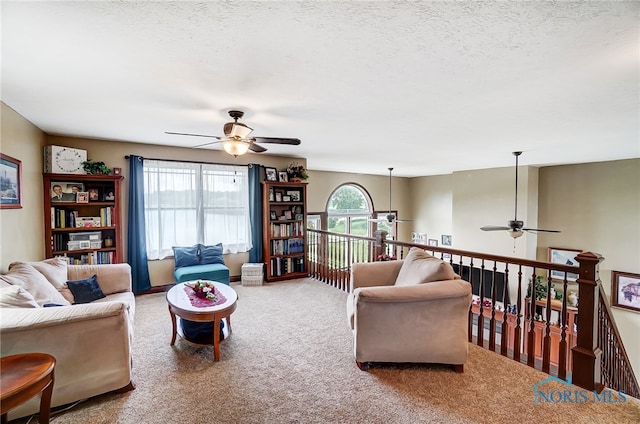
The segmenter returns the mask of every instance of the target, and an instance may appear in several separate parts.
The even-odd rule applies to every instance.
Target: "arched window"
[[[327,213],[327,230],[333,232],[366,236],[370,234],[369,218],[373,217],[373,209],[371,199],[365,189],[358,185],[352,183],[348,183],[338,187],[329,198],[326,209]]]

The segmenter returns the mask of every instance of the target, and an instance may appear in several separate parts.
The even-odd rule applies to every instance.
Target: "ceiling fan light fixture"
[[[520,229],[511,229],[513,230],[509,230],[509,235],[513,238],[515,239],[521,237],[524,233],[525,232]]]
[[[236,138],[228,138],[221,141],[224,150],[229,154],[235,157],[243,155],[247,153],[249,149],[250,145],[250,141],[243,140]]]
[[[254,130],[243,123],[234,122],[230,122],[224,125],[224,132],[227,137],[232,138],[236,137],[241,138],[245,138]]]

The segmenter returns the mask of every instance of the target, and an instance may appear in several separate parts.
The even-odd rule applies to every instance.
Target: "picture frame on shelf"
[[[83,191],[76,193],[76,203],[89,203],[89,194],[90,193]]]
[[[299,205],[293,205],[291,208],[291,210],[292,214],[296,215],[297,214],[301,214],[302,212],[302,207]]]
[[[97,188],[91,188],[93,189],[88,189],[87,191],[89,195],[89,200],[90,202],[94,201],[98,201],[100,200],[100,196],[99,191]]]
[[[612,270],[611,282],[612,286],[611,293],[611,306],[625,309],[640,313],[640,274]]]
[[[10,156],[0,153],[0,175],[2,175],[2,179],[0,181],[0,209],[15,209],[22,208],[21,199],[22,183],[21,179],[22,173],[22,166],[21,161]]]
[[[286,171],[281,171],[279,172],[278,173],[278,181],[281,182],[288,182],[288,175]]]
[[[282,202],[282,193],[280,191],[276,191],[275,194],[275,201],[278,202]]]
[[[278,172],[276,168],[269,167],[265,167],[265,173],[266,181],[278,181]]]
[[[275,220],[277,219],[277,215],[275,211],[271,210],[273,211],[270,211],[270,218],[271,220]]]
[[[270,187],[269,190],[269,201],[272,202],[275,200],[274,192],[273,187]]]
[[[76,202],[76,197],[77,193],[85,191],[83,183],[75,182],[56,182],[50,182],[50,190],[51,202]]]
[[[570,249],[564,248],[548,247],[548,261],[551,263],[575,266],[580,265],[575,258],[583,250]],[[555,270],[550,270],[550,276],[552,280],[560,281],[564,281],[564,272]],[[571,282],[575,282],[579,275],[575,273],[567,273],[567,281]]]
[[[291,201],[297,202],[300,201],[301,197],[300,191],[298,190],[289,190],[288,192],[287,190],[287,195],[289,195],[291,199]]]
[[[102,196],[102,200],[105,201],[114,201],[115,199],[115,195],[113,190],[105,190]]]
[[[291,201],[291,197],[288,195],[283,195],[282,197],[282,201],[285,202],[289,202]]]
[[[112,171],[113,171],[113,175],[121,175],[122,171],[120,167],[114,167]]]
[[[292,218],[292,214],[290,210],[286,210],[285,209],[284,214],[286,220],[291,220]]]
[[[304,215],[300,213],[296,214],[294,216],[295,221],[296,220],[300,220],[300,221],[304,220]]]

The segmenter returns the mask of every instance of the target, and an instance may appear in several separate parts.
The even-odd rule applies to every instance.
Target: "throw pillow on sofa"
[[[72,294],[66,284],[67,278],[67,267],[68,263],[66,259],[62,258],[51,258],[36,262],[25,262],[32,266],[44,276],[62,295],[68,302],[73,303],[74,299]],[[9,271],[13,266],[23,262],[15,262],[9,265]]]
[[[200,250],[200,264],[220,264],[224,265],[223,252],[223,247],[221,243],[212,246],[208,246],[200,244],[199,246]]]
[[[98,284],[97,275],[92,275],[94,276],[85,279],[69,281],[68,280],[67,285],[73,294],[75,300],[75,304],[82,304],[91,302],[106,297],[102,290]]]
[[[199,251],[199,245],[197,244],[191,247],[173,247],[175,266],[175,268],[198,265],[200,264]]]
[[[454,279],[458,277],[449,263],[436,258],[419,248],[413,247],[409,252],[403,263],[396,280],[395,286],[412,285],[437,281]]]
[[[19,285],[10,285],[0,288],[0,307],[7,308],[39,308],[40,306],[30,294]]]
[[[46,278],[32,266],[26,263],[18,263],[13,265],[7,274],[0,276],[0,279],[10,284],[20,286],[32,295],[38,305],[42,306],[46,303],[54,303],[66,305],[70,305],[70,302],[66,300]]]

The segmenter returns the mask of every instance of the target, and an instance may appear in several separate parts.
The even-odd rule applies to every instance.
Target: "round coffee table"
[[[227,299],[224,303],[213,306],[203,307],[199,307],[193,306],[184,288],[185,285],[194,283],[196,281],[189,281],[183,283],[177,284],[167,292],[166,297],[168,304],[168,308],[171,316],[173,331],[170,346],[174,345],[178,333],[177,328],[176,315],[183,319],[198,322],[211,322],[213,330],[213,340],[214,360],[219,362],[220,352],[220,322],[225,319],[228,327],[229,337],[231,334],[231,323],[230,316],[235,311],[237,303],[237,294],[234,289],[225,284],[211,281],[216,289]]]
[[[1,420],[3,424],[7,422],[7,413],[18,406],[42,392],[40,402],[39,423],[49,423],[50,406],[54,383],[54,370],[56,362],[55,358],[49,354],[39,353],[23,353],[0,358],[0,390]]]

